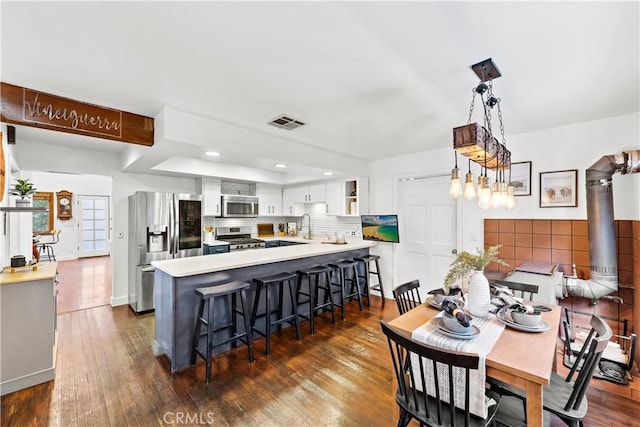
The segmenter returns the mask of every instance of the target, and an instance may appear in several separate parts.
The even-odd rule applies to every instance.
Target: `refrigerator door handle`
[[[179,251],[179,226],[178,228],[179,220],[179,198],[175,193],[172,197],[172,224],[173,230],[172,234],[173,240],[172,252],[173,258],[177,258]]]
[[[174,224],[174,218],[175,214],[174,212],[175,202],[173,196],[174,195],[170,195],[169,204],[169,249],[168,247],[169,253],[169,258],[173,258],[175,253],[175,238],[176,232]]]

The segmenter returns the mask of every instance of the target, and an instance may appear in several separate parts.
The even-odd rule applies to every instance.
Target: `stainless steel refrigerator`
[[[153,261],[202,255],[201,195],[147,192],[137,192],[129,197],[129,303],[134,312],[139,313],[148,312],[154,310],[154,267],[150,264]]]

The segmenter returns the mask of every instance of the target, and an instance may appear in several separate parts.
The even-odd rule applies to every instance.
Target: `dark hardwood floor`
[[[102,306],[65,313],[58,316],[58,354],[55,380],[1,397],[1,426],[108,426],[141,425],[292,426],[396,426],[398,413],[393,397],[394,389],[388,347],[380,330],[379,321],[397,316],[397,307],[390,299],[382,310],[380,299],[374,299],[371,307],[360,314],[354,302],[348,306],[347,319],[333,326],[328,315],[317,321],[315,336],[308,335],[308,323],[303,323],[303,339],[297,342],[291,327],[273,337],[273,353],[269,358],[264,355],[264,339],[256,340],[256,363],[249,364],[245,346],[215,357],[212,384],[204,385],[204,364],[201,359],[196,366],[171,375],[167,359],[153,355],[154,314],[135,316],[127,306],[114,307]],[[589,391],[590,407],[585,426],[640,426],[640,405],[594,389]]]

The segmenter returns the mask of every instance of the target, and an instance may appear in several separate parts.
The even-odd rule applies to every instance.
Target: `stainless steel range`
[[[260,239],[251,238],[251,226],[242,226],[240,227],[217,227],[216,231],[217,235],[215,239],[228,242],[229,244],[230,251],[250,249],[261,248],[265,248],[265,241]]]

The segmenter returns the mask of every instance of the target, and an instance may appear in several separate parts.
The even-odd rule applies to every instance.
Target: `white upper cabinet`
[[[364,177],[358,177],[356,178],[350,179],[343,181],[344,188],[343,199],[344,200],[343,207],[343,214],[349,216],[357,216],[368,213],[369,205],[369,191],[368,178]]]
[[[213,179],[199,179],[198,182],[199,192],[202,196],[202,216],[221,216],[221,181]]]
[[[309,196],[308,191],[308,186],[303,186],[305,187],[296,187],[292,189],[293,191],[293,202],[296,203],[303,203],[307,202]]]
[[[294,188],[284,188],[282,194],[282,205],[283,215],[287,216],[288,215],[294,215]]]
[[[334,182],[330,182],[326,184],[326,200],[327,208],[326,213],[329,215],[334,215],[336,216],[343,215],[343,198],[344,186],[342,181],[336,181]]]
[[[282,194],[282,189],[278,187],[273,187],[258,185],[256,188],[256,194],[259,199],[259,216],[282,216],[283,211],[282,206],[283,199]]]
[[[326,186],[325,182],[320,184],[314,184],[306,186],[294,187],[293,189],[294,203],[319,203],[326,202],[327,193],[326,192]]]
[[[310,185],[308,188],[309,199],[308,202],[326,202],[327,195],[326,192],[326,184],[318,184]]]
[[[367,177],[355,177],[352,178],[302,186],[292,187],[283,189],[283,215],[288,215],[301,216],[304,212],[304,203],[326,203],[326,211],[327,215],[338,216],[357,216],[368,213],[369,205],[369,186]]]
[[[357,216],[368,213],[368,178],[364,177],[359,177],[350,179],[338,181],[333,181],[326,184],[327,214],[339,216]]]
[[[297,203],[295,198],[296,188],[284,188],[282,192],[282,212],[284,216],[302,216],[304,213],[304,202]]]

